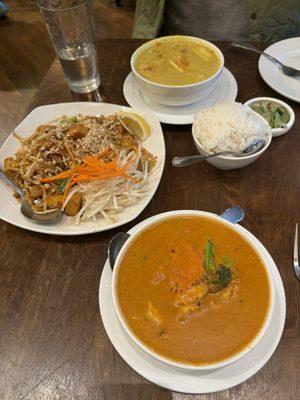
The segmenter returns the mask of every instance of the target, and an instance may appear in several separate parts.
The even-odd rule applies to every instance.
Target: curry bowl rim
[[[140,78],[140,79],[148,84],[163,88],[172,89],[189,88],[196,87],[203,84],[208,83],[218,76],[222,72],[225,63],[224,56],[221,50],[213,43],[207,40],[200,38],[192,36],[186,35],[169,35],[167,36],[159,37],[148,41],[139,46],[133,53],[130,60],[130,64],[132,72]],[[139,74],[135,67],[136,58],[140,52],[149,47],[156,41],[166,40],[170,38],[176,38],[174,37],[184,38],[203,43],[212,48],[220,61],[220,65],[216,72],[205,80],[199,81],[191,84],[181,85],[168,85],[155,82],[143,77],[141,74]]]
[[[211,370],[224,367],[239,360],[251,351],[260,341],[269,327],[274,310],[275,290],[271,270],[267,260],[262,251],[255,245],[250,237],[240,228],[238,224],[233,224],[221,218],[216,214],[204,211],[192,210],[177,210],[163,213],[157,215],[147,223],[143,224],[135,233],[131,235],[122,248],[119,253],[115,263],[112,275],[112,293],[114,308],[118,318],[122,326],[133,341],[137,345],[144,351],[153,358],[170,366],[184,370],[199,371]],[[221,223],[240,234],[258,255],[265,269],[269,285],[269,304],[265,319],[262,325],[252,340],[241,350],[228,357],[216,362],[203,364],[194,364],[186,363],[174,360],[162,355],[140,340],[128,324],[119,304],[117,292],[117,280],[120,263],[124,255],[131,244],[141,232],[161,221],[184,216],[204,216]]]

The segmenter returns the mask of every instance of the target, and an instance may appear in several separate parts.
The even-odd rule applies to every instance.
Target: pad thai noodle
[[[116,221],[119,212],[125,208],[136,203],[147,191],[147,183],[149,174],[153,171],[156,163],[156,157],[146,150],[142,145],[140,139],[127,129],[116,113],[109,116],[91,116],[87,115],[63,116],[45,125],[40,125],[31,136],[25,138],[13,133],[20,142],[20,147],[15,156],[6,158],[4,162],[4,170],[26,194],[27,201],[35,211],[43,213],[55,208],[60,208],[68,215],[73,217],[71,223],[77,224],[83,221],[97,221],[99,217],[111,222]]]

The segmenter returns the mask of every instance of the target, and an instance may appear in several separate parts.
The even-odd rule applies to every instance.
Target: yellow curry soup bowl
[[[131,69],[134,75],[138,87],[142,94],[150,100],[162,104],[170,106],[184,106],[198,101],[210,95],[210,94],[214,89],[221,74],[224,66],[224,58],[223,54],[219,48],[206,40],[190,36],[185,36],[178,35],[174,36],[167,36],[152,40],[142,45],[132,54],[131,61]],[[138,57],[147,49],[153,46],[158,42],[170,40],[170,38],[184,38],[206,46],[212,50],[217,56],[220,62],[217,71],[211,76],[204,80],[195,83],[183,85],[169,85],[157,83],[145,78],[138,72],[135,64]]]
[[[191,210],[179,210],[160,214],[153,218],[142,227],[138,229],[137,233],[132,234],[122,248],[118,256],[113,270],[112,283],[112,291],[114,307],[119,320],[124,329],[136,345],[153,358],[170,366],[185,370],[193,371],[210,370],[223,367],[239,360],[251,351],[257,345],[264,335],[268,328],[274,311],[274,285],[271,274],[271,269],[263,252],[240,227],[220,218],[219,216],[207,212]],[[119,269],[124,256],[132,244],[141,233],[159,223],[175,218],[185,218],[188,217],[203,217],[208,220],[221,226],[226,230],[228,228],[238,234],[255,252],[262,263],[267,279],[269,290],[268,304],[266,313],[262,324],[257,332],[247,345],[237,352],[230,356],[212,363],[196,364],[187,363],[168,358],[143,342],[135,333],[126,320],[121,309],[118,297],[117,289]]]

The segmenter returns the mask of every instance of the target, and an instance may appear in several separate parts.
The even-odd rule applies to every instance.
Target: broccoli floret
[[[232,278],[232,272],[230,268],[223,265],[219,265],[217,271],[213,274],[212,274],[208,277],[210,286],[210,292],[215,293],[222,290],[223,289],[228,286]]]
[[[223,261],[221,265],[216,265],[215,258],[215,253],[214,244],[211,240],[207,240],[204,253],[205,259],[204,265],[205,271],[205,280],[209,287],[209,292],[215,293],[221,290],[226,287],[232,279],[232,272],[231,268],[233,265],[233,261],[228,257],[223,257]]]
[[[217,271],[216,272],[217,278],[218,276],[217,283],[217,284],[223,286],[221,287],[226,287],[230,282],[232,278],[232,273],[230,268],[223,265],[220,265]]]

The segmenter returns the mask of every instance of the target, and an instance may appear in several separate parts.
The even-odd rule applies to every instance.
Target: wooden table
[[[1,400],[16,399],[138,399],[182,400],[193,398],[188,395],[173,393],[149,383],[128,367],[111,345],[100,319],[98,303],[98,289],[100,276],[106,257],[108,241],[117,230],[81,237],[56,237],[28,232],[1,221],[0,226],[0,396]],[[171,166],[173,156],[195,153],[190,126],[163,125],[167,151],[166,165],[161,183],[153,199],[143,213],[136,220],[121,229],[128,229],[138,222],[160,212],[179,209],[199,209],[218,213],[232,205],[239,204],[246,210],[244,224],[266,247],[274,258],[283,279],[287,297],[287,318],[283,337],[273,357],[257,375],[237,387],[217,394],[193,397],[200,399],[290,399],[300,399],[300,282],[296,281],[292,268],[293,235],[296,221],[300,222],[300,106],[291,102],[297,116],[293,130],[285,136],[275,139],[266,153],[255,163],[240,170],[223,172],[206,163],[189,168],[176,169]],[[126,105],[122,92],[123,82],[130,69],[129,57],[140,42],[131,40],[104,40],[99,43],[100,72],[104,96],[107,102]],[[257,72],[257,55],[229,48],[228,44],[221,43],[220,47],[224,52],[227,66],[235,75],[239,87],[238,100],[243,102],[250,98],[262,95],[280,97],[265,85]],[[55,62],[47,74],[32,104],[31,109],[39,105],[74,100],[67,87],[59,64]]]

